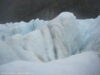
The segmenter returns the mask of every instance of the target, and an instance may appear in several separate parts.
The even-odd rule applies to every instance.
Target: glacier
[[[100,35],[99,31],[100,27],[100,16],[96,17],[98,18],[84,19],[77,19],[72,12],[62,12],[62,13],[58,15],[58,16],[51,20],[46,21],[38,19],[34,19],[28,22],[20,21],[22,22],[0,24],[0,73],[5,72],[10,70],[10,73],[13,69],[13,68],[17,69],[16,67],[18,66],[15,66],[19,64],[22,65],[22,63],[24,68],[25,64],[25,63],[29,65],[25,67],[29,67],[32,69],[28,69],[33,72],[32,70],[39,70],[36,65],[36,69],[31,67],[30,66],[30,65],[34,67],[36,62],[36,64],[41,66],[44,64],[44,67],[47,63],[48,65],[47,65],[48,67],[43,70],[41,68],[41,70],[40,74],[36,73],[35,75],[39,75],[41,74],[42,71],[44,74],[45,75],[54,75],[54,71],[53,70],[48,72],[48,71],[44,73],[44,72],[47,68],[49,71],[49,66],[55,66],[56,66],[54,69],[58,66],[57,65],[53,65],[54,64],[57,62],[59,68],[65,65],[60,64],[61,63],[64,61],[64,64],[67,66],[65,67],[70,67],[69,69],[64,67],[61,70],[67,71],[63,74],[62,71],[59,71],[60,69],[58,71],[60,72],[59,75],[63,75],[68,72],[69,75],[99,75],[100,73],[98,70],[100,70],[99,65],[100,67],[100,64],[98,63],[100,59],[99,54],[100,56],[100,41],[99,37]],[[91,65],[91,68],[89,72],[85,71],[87,70],[87,68],[83,66],[83,70],[80,66],[84,65],[83,64],[88,66],[90,67]],[[74,67],[77,63],[80,64],[79,67],[77,64],[77,68],[76,71],[75,68]],[[14,65],[11,69],[6,69],[8,66],[8,68],[12,65]],[[69,73],[70,72],[72,71],[75,70],[74,73],[76,73],[77,74],[73,74]],[[91,63],[92,59],[96,61],[98,62]],[[76,63],[73,62],[74,58],[75,60],[76,61],[80,61]],[[72,60],[71,62],[72,64],[66,63],[70,61],[70,60]],[[95,53],[97,53],[98,57],[95,57]],[[52,65],[48,64],[49,62],[51,63],[54,62]],[[84,54],[85,51],[88,54]],[[82,71],[79,73],[78,70]],[[94,56],[90,56],[93,54]],[[33,75],[35,73],[32,73],[32,74]],[[77,56],[77,58],[74,57]],[[76,59],[79,58],[79,60]],[[81,62],[82,60],[83,62],[83,63]],[[51,74],[48,73],[52,72],[51,73]],[[73,58],[70,57],[72,56]],[[67,65],[69,64],[70,66]],[[82,70],[79,69],[81,68]],[[94,70],[93,68],[94,66]],[[93,73],[92,71],[93,69]]]
[[[51,62],[45,63],[40,63],[24,61],[16,61],[2,65],[0,67],[0,75],[100,75],[100,57],[97,56],[99,55],[95,52],[91,52],[93,51],[89,52],[84,52],[80,54],[73,55],[68,58],[65,59],[55,60]]]

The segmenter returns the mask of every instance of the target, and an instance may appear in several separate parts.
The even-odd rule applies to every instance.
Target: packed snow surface
[[[55,18],[51,20],[47,21],[36,19],[35,21],[34,19],[29,22],[20,22],[12,23],[0,24],[0,73],[3,75],[4,74],[6,75],[12,72],[13,73],[29,73],[29,72],[33,74],[31,75],[41,75],[39,74],[46,75],[100,75],[100,57],[98,56],[100,53],[100,32],[99,34],[100,26],[100,16],[94,19],[77,19],[72,13],[68,12],[63,12]]]
[[[1,67],[0,65],[0,75],[17,75],[15,74],[20,75],[100,75],[100,58],[99,58],[97,53],[93,52],[85,52],[87,53],[77,54],[65,59],[61,59],[57,61],[54,61],[46,63],[37,63],[22,61],[17,61],[2,65]]]

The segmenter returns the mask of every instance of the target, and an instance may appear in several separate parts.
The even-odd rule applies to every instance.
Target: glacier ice
[[[30,57],[28,56],[27,55],[27,53],[30,52],[36,55],[36,58],[37,56],[39,60],[44,61],[49,61],[65,57],[76,53],[79,52],[80,47],[81,43],[80,33],[78,27],[74,25],[77,25],[76,18],[72,13],[64,12],[57,17],[52,20],[44,22],[44,25],[43,24],[43,21],[40,20],[40,22],[37,18],[34,23],[33,20],[28,23],[20,22],[22,23],[8,23],[4,25],[1,25],[1,27],[4,26],[6,27],[1,29],[2,31],[0,32],[4,34],[0,36],[6,37],[8,38],[3,39],[2,38],[0,43],[2,44],[2,40],[7,46],[11,47],[7,49],[12,49],[15,54],[21,59],[25,60],[28,58],[22,58],[23,56]],[[39,24],[37,22],[38,20],[41,25],[41,22],[43,26],[41,27],[38,27]],[[2,54],[3,49],[3,47],[0,54],[1,54],[5,55],[4,51]],[[8,53],[9,50],[7,50],[8,57],[10,54],[10,52]],[[6,59],[5,57],[5,56],[0,55],[0,57],[2,57]],[[0,63],[4,63],[2,60]],[[34,57],[32,57],[30,58],[34,59]],[[13,56],[13,57],[17,58],[14,56]],[[7,59],[8,61],[9,59],[9,58]],[[47,25],[45,25],[46,24],[47,22]],[[11,34],[13,35],[8,35]],[[24,53],[25,51],[26,53]],[[34,29],[35,28],[37,29]],[[26,33],[27,32],[29,33]],[[23,34],[25,35],[22,35]]]
[[[14,61],[25,61],[25,62],[27,65],[27,62],[26,61],[31,62],[33,62],[32,64],[30,63],[30,65],[34,65],[34,63],[38,63],[45,64],[49,62],[50,61],[54,61],[54,65],[56,62],[55,60],[59,59],[60,62],[58,64],[62,63],[63,61],[67,63],[70,58],[69,56],[76,55],[82,52],[92,50],[98,52],[100,55],[100,40],[99,38],[100,34],[99,32],[100,26],[99,27],[100,22],[100,16],[94,19],[77,19],[72,13],[68,12],[63,12],[55,18],[51,20],[47,21],[36,19],[34,19],[28,22],[22,22],[24,21],[13,23],[0,24],[0,65],[1,65],[0,67],[4,64],[8,64],[6,65],[9,66],[8,62],[14,62],[14,65],[16,67],[15,65],[18,64]],[[77,70],[76,70],[73,72],[77,74],[76,75],[87,75],[89,72],[85,71],[88,70],[83,66],[84,69],[81,68],[82,74],[77,71],[78,69],[79,71],[82,62],[79,62],[80,66],[77,65]],[[90,63],[90,60],[92,60],[92,58],[86,59],[88,56],[87,57],[83,59],[84,60],[79,59],[79,61],[83,61],[85,66],[86,65],[92,65],[94,63]],[[94,70],[96,68],[92,69],[92,68],[95,67],[96,62],[93,62],[95,63],[94,66],[92,66],[91,67],[90,73],[89,75],[94,75],[95,71],[96,72],[98,73],[95,75],[99,75],[98,69]],[[67,67],[69,75],[74,75],[69,73],[70,72],[72,72],[68,70],[74,70],[72,66],[71,66],[72,64],[70,65],[71,69],[68,69]],[[83,57],[85,57],[87,55],[83,53],[82,56]],[[92,74],[91,70],[93,70],[94,73]],[[100,60],[94,57],[92,57],[94,58],[98,60]],[[68,57],[67,60],[64,58]],[[76,64],[73,63],[74,67]],[[89,58],[91,56],[89,53]],[[88,62],[89,60],[89,64],[86,63]],[[81,59],[81,56],[77,55],[80,57]],[[21,62],[18,62],[19,65],[20,63]],[[60,65],[58,65],[59,67],[60,69]],[[84,72],[83,74],[84,70],[86,73],[86,74]],[[74,57],[73,59],[70,60],[74,60]],[[21,64],[24,63],[24,62],[21,63]],[[13,63],[10,64],[13,65]],[[0,68],[1,69],[3,70],[4,69]],[[33,70],[35,69],[33,68],[32,68]],[[42,72],[41,70],[40,74]],[[96,52],[91,52],[94,53]],[[60,60],[63,59],[65,60]],[[60,72],[62,73],[61,70]],[[48,75],[50,74],[45,74]],[[99,65],[98,63],[97,65]],[[29,67],[28,65],[27,67]],[[65,67],[64,69],[66,69]],[[51,72],[50,70],[49,72]],[[35,75],[37,75],[36,73]]]
[[[38,60],[45,61],[49,61],[61,58],[65,58],[66,57],[80,52],[86,50],[91,50],[95,48],[99,49],[97,48],[100,46],[94,43],[99,43],[99,38],[98,38],[97,42],[96,42],[92,40],[96,38],[93,36],[97,34],[98,36],[99,37],[99,33],[96,33],[99,31],[100,17],[98,17],[95,19],[84,19],[86,20],[80,19],[76,19],[76,18],[72,13],[66,12],[64,12],[62,13],[52,20],[48,21],[38,20],[40,19],[32,20],[28,23],[21,21],[23,22],[17,23],[12,23],[0,24],[0,39],[1,37],[0,43],[1,49],[0,54],[0,58],[1,56],[2,61],[0,61],[0,64],[3,63],[8,60],[12,59],[12,58],[16,60],[16,59],[29,60],[33,60],[36,56]],[[97,46],[92,46],[95,44]],[[4,46],[5,46],[5,48],[1,47]],[[11,57],[9,56],[10,54],[11,56]],[[5,55],[7,56],[4,56]],[[3,60],[4,59],[6,60]]]
[[[30,32],[36,29],[41,27],[42,26],[47,24],[48,22],[49,21],[45,21],[37,19],[35,20],[31,20],[31,21],[27,23],[22,21],[18,23],[12,23],[0,24],[0,39],[4,39],[9,37],[10,36],[17,34],[25,35],[26,34],[29,32]]]
[[[100,16],[96,17],[98,18],[92,19],[78,20],[79,24],[79,28],[82,35],[81,34],[83,41],[84,46],[83,44],[83,50],[91,50],[100,51],[99,48],[100,50],[100,43],[99,45],[100,39],[99,40],[100,32],[99,34],[100,26]]]
[[[0,67],[0,75],[17,75],[15,74],[20,75],[67,75],[65,74],[70,75],[100,75],[100,57],[97,56],[99,55],[95,52],[89,51],[91,52],[86,52],[79,54],[77,54],[65,59],[62,59],[46,63],[37,63],[25,61],[16,61],[2,65]]]

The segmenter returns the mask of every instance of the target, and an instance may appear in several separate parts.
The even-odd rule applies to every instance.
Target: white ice
[[[17,66],[15,66],[15,65],[19,65],[18,67],[19,71],[21,70],[20,68],[21,66],[26,68],[29,67],[31,68],[29,69],[23,69],[24,73],[26,71],[27,73],[27,70],[33,74],[36,69],[36,74],[34,75],[41,75],[39,74],[48,75],[57,75],[56,73],[58,72],[59,75],[67,75],[65,74],[72,75],[100,75],[100,70],[98,62],[100,63],[99,60],[100,60],[99,57],[95,57],[95,53],[96,52],[98,52],[99,55],[100,53],[100,32],[99,34],[100,26],[100,16],[94,19],[77,19],[72,13],[68,12],[63,12],[55,18],[51,20],[47,21],[36,19],[35,21],[34,19],[28,22],[20,22],[12,23],[0,24],[0,67],[1,73],[3,72],[7,73],[6,71],[12,71],[16,72]],[[84,53],[80,55],[77,55],[78,54],[85,51],[85,52],[90,50],[94,51],[96,51],[94,52]],[[12,66],[12,68],[9,68],[10,65],[14,65],[14,67]],[[66,65],[64,65],[60,63],[64,63]],[[78,62],[76,62],[77,60],[78,58]],[[76,56],[73,56],[71,55],[75,55]],[[6,64],[6,66],[3,65]],[[93,54],[93,59],[92,57]],[[57,61],[54,60],[59,60]],[[57,66],[56,64],[57,62]],[[32,66],[33,64],[33,68]]]
[[[0,65],[0,75],[100,75],[100,58],[97,53],[93,52],[89,51],[91,52],[86,52],[79,54],[77,54],[65,59],[61,59],[59,60],[46,63],[38,63],[23,61],[17,61],[2,65],[1,67]]]

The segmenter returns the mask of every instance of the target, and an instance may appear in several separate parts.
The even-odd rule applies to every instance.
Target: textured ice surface
[[[34,55],[32,58],[32,54],[34,54],[39,60],[44,61],[48,61],[57,59],[62,58],[64,58],[68,56],[76,53],[80,51],[79,50],[81,45],[82,40],[81,39],[79,30],[77,26],[78,23],[77,22],[75,16],[71,13],[66,12],[62,13],[57,17],[50,21],[49,22],[40,20],[39,19],[30,21],[29,23],[22,22],[18,23],[8,23],[4,25],[1,25],[2,29],[0,36],[2,37],[0,43],[1,47],[3,41],[4,45],[8,47],[7,49],[3,48],[2,49],[0,52],[0,55],[1,59],[5,59],[6,60],[4,60],[0,61],[0,64],[5,63],[5,61],[11,60],[13,57],[15,60],[19,58],[19,59],[26,60],[34,60]],[[42,25],[44,26],[40,26],[40,24]],[[5,54],[6,56],[6,57],[4,56]],[[4,51],[6,52],[3,52]],[[11,53],[12,52],[14,53]],[[15,56],[16,55],[18,56]]]
[[[16,21],[16,23],[12,23],[0,24],[0,39],[4,39],[3,40],[9,36],[9,37],[15,35],[15,34],[19,34],[24,35],[36,29],[41,27],[42,26],[47,24],[48,22],[49,21],[45,21],[37,19],[35,20],[31,20],[31,21],[27,23],[22,21],[22,22],[17,23]]]
[[[76,18],[72,13],[66,12],[64,12],[62,13],[52,20],[48,21],[38,20],[40,19],[32,20],[26,24],[26,22],[12,23],[1,24],[0,27],[0,39],[1,37],[0,44],[0,59],[3,61],[0,61],[0,64],[5,63],[8,61],[16,60],[20,59],[21,60],[28,60],[33,61],[37,59],[38,60],[45,61],[49,61],[61,58],[65,58],[66,57],[80,52],[86,50],[99,50],[100,45],[99,42],[99,31],[100,17],[98,17],[95,19],[86,19],[84,20],[80,19],[76,19]]]
[[[99,39],[100,35],[100,32],[99,34],[100,28],[100,16],[98,16],[98,17],[94,19],[90,19],[78,20],[79,24],[79,28],[82,35],[81,34],[82,38],[82,40],[85,42],[81,42],[84,44],[82,48],[84,49],[82,50],[89,50],[100,51],[100,37]]]
[[[42,62],[42,64],[44,64],[44,62],[47,63],[48,66],[43,65],[42,68],[36,66],[34,69],[34,67],[28,70],[34,72],[34,70],[38,71],[39,70],[35,75],[39,75],[39,73],[45,75],[56,75],[56,72],[59,72],[58,75],[66,75],[68,72],[68,75],[92,75],[100,75],[99,71],[97,70],[100,70],[98,67],[100,64],[98,64],[99,60],[98,58],[93,56],[93,60],[96,60],[92,62],[92,53],[94,56],[94,53],[93,52],[88,55],[88,53],[84,55],[85,54],[74,56],[78,58],[78,56],[80,57],[79,60],[79,62],[74,62],[74,58],[71,59],[71,57],[67,59],[64,58],[86,51],[92,50],[97,52],[100,53],[100,32],[99,34],[100,26],[100,16],[94,19],[76,19],[76,17],[71,13],[67,12],[63,12],[55,18],[49,21],[39,20],[40,19],[32,20],[27,23],[25,22],[0,24],[0,65],[5,64],[5,62],[9,68],[10,65],[14,65],[15,66],[14,67],[9,69],[11,71],[13,68],[16,69],[16,67],[15,65],[19,65],[18,67],[22,67],[18,64],[23,64],[22,66],[29,67],[32,65],[35,66],[34,62],[35,63],[38,65],[37,63]],[[4,71],[5,69],[5,72],[8,71],[7,67],[5,65],[4,69],[0,66],[1,72],[2,70]],[[60,59],[58,63],[57,61],[58,66],[57,64],[56,66],[56,61],[53,60],[58,60],[56,59]],[[14,61],[18,61],[10,64],[7,64],[8,62],[12,62]],[[54,61],[54,63],[52,64],[46,62],[53,61]],[[22,61],[28,61],[30,63],[25,62]],[[59,63],[63,63],[64,62],[65,65]],[[25,63],[29,65],[30,66],[25,65]],[[51,70],[50,72],[49,67],[49,65]],[[77,60],[75,57],[75,61]],[[21,60],[22,62],[18,62]],[[73,64],[72,62],[71,60],[73,60]],[[34,63],[31,64],[31,61],[32,62]],[[75,65],[76,69],[74,68]],[[54,70],[59,69],[56,71]],[[66,66],[66,67],[63,66],[67,65]],[[54,68],[51,67],[54,66]],[[88,68],[85,67],[88,66]],[[90,70],[88,69],[89,67],[90,69]],[[82,60],[81,58],[82,55]],[[62,59],[63,59],[65,60],[61,60]],[[61,67],[61,72],[60,70]],[[25,73],[24,69],[23,70]],[[15,71],[17,70],[12,70]],[[80,73],[79,71],[80,69]]]

